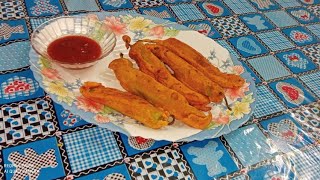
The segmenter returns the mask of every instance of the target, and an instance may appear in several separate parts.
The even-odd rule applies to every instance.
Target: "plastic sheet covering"
[[[47,180],[51,179],[110,180],[128,180],[132,179],[143,180],[210,180],[214,179],[251,180],[320,180],[320,60],[320,27],[319,20],[320,0],[230,0],[212,1],[190,0],[7,0],[0,0],[0,179],[14,179]],[[174,28],[163,28],[163,26],[174,26],[170,21],[177,22],[214,40],[237,58],[254,79],[257,90],[257,98],[256,107],[249,121],[235,131],[217,138],[188,142],[179,142],[157,141],[140,137],[128,137],[123,134],[112,132],[89,123],[77,115],[64,108],[47,95],[36,80],[29,66],[30,36],[40,24],[57,16],[72,14],[77,16],[78,12],[88,13],[99,12],[99,17],[120,34],[130,29],[136,33],[135,38],[143,38],[147,31],[156,38],[168,34],[174,35],[178,32]],[[125,23],[110,15],[110,11],[121,12],[126,16],[139,13],[163,19],[152,21],[141,18],[126,18]],[[68,88],[75,88],[73,83],[66,87],[48,83],[52,87],[50,90],[63,96],[69,93]],[[59,78],[48,63],[41,63],[42,73],[51,78]],[[242,105],[237,109],[238,115],[247,110]],[[152,22],[161,22],[161,26],[152,24]],[[242,95],[235,90],[234,95]]]

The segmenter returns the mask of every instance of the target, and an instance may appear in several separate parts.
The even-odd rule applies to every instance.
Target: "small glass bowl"
[[[110,54],[113,50],[116,44],[116,38],[114,33],[103,23],[97,20],[93,19],[83,16],[69,16],[67,17],[59,17],[48,21],[40,25],[33,33],[31,39],[31,44],[34,50],[40,55],[59,64],[60,66],[71,69],[81,69],[89,67],[95,64],[100,60]],[[102,52],[100,57],[94,60],[86,62],[80,63],[72,63],[72,64],[59,61],[53,59],[48,55],[47,50],[49,44],[55,40],[66,36],[84,36],[94,40],[100,45]]]

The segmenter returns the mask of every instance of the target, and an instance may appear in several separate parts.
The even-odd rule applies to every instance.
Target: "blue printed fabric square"
[[[309,23],[318,22],[319,20],[320,19],[305,8],[294,8],[292,9],[291,9],[286,10],[300,22],[300,23],[305,24]]]
[[[320,15],[320,6],[318,5],[314,6],[309,6],[307,7],[309,11],[318,16]]]
[[[289,15],[288,14],[287,12],[283,11],[272,11],[270,12],[266,12],[265,15],[268,18],[278,27],[284,27],[298,25],[298,22]]]
[[[263,79],[267,81],[273,79],[290,75],[289,70],[288,72],[282,64],[273,56],[269,55],[270,56],[265,56],[252,59],[248,60],[248,61],[255,70],[260,74]],[[272,71],[269,70],[273,69],[272,70]]]
[[[130,180],[131,178],[129,174],[128,170],[125,164],[120,164],[122,165],[114,166],[112,167],[104,170],[89,174],[89,175],[82,176],[76,179],[79,180],[117,180]]]
[[[235,46],[243,57],[248,57],[267,53],[268,51],[254,36],[250,35],[249,36],[237,37],[236,37],[229,39],[229,40],[233,46]]]
[[[320,24],[316,24],[307,26],[306,25],[307,29],[308,29],[320,39]]]
[[[238,129],[224,136],[226,139],[228,143],[239,159],[244,166],[249,166],[255,164],[264,160],[269,159],[273,157],[275,152],[273,152],[267,141],[266,137],[264,135],[255,124],[247,126]]]
[[[225,6],[222,2],[217,1],[213,1],[211,2],[199,2],[198,5],[202,10],[208,17],[212,18],[220,16],[227,16],[231,15],[230,11]]]
[[[277,161],[272,164],[268,164],[257,168],[250,171],[248,173],[251,179],[252,180],[262,180],[260,179],[267,180],[280,180],[282,179],[293,180],[296,178],[295,176],[290,170],[284,162],[283,160],[280,161],[278,157],[277,160]]]
[[[19,20],[1,21],[0,19],[0,44],[3,43],[10,41],[21,39],[29,39],[28,29],[27,28],[25,20]]]
[[[305,151],[296,153],[295,155],[290,157],[291,163],[291,165],[296,173],[298,177],[302,177],[305,179],[320,179],[320,153],[320,148],[319,146],[315,146],[310,148]]]
[[[247,180],[246,175],[242,174],[238,176],[236,176],[230,179],[231,180],[246,180],[246,178]]]
[[[54,112],[52,109],[51,101],[44,98],[42,99],[33,100],[29,100],[26,102],[22,102],[6,105],[0,106],[0,145],[6,145],[15,144],[19,141],[34,139],[37,137],[41,137],[53,134],[57,129],[55,126],[54,116]]]
[[[155,151],[146,152],[141,155],[137,155],[130,159],[130,163],[129,168],[133,171],[132,175],[134,179],[140,179],[138,180],[147,179],[153,180],[178,179],[190,180],[194,179],[194,175],[190,172],[190,168],[187,164],[186,161],[178,148],[160,148]]]
[[[319,66],[320,66],[320,44],[316,45],[315,45],[303,47],[302,51],[315,63]]]
[[[221,36],[218,32],[212,25],[209,21],[200,21],[198,22],[192,22],[184,23],[184,25],[193,30],[198,31],[198,32],[207,36],[214,39],[216,38],[220,38]]]
[[[315,99],[297,80],[293,78],[288,79],[276,82],[270,83],[270,86],[284,102],[285,102],[287,106],[292,108],[302,106],[300,105],[305,105],[315,101]]]
[[[272,0],[250,0],[256,8],[257,8],[261,11],[272,10],[279,9],[279,6]]]
[[[289,51],[276,54],[277,57],[285,64],[286,64],[289,69],[294,73],[300,73],[315,69],[316,69],[316,65],[305,55],[299,50],[291,50],[293,51]]]
[[[63,12],[61,5],[59,1],[60,0],[29,0],[25,1],[27,9],[29,16],[44,16],[55,15]]]
[[[293,110],[291,115],[299,122],[302,127],[302,129],[306,132],[311,136],[312,136],[315,141],[319,141],[320,139],[320,125],[318,116],[319,118],[320,116],[320,104],[315,103],[310,105],[309,105],[299,109],[295,109]]]
[[[241,62],[243,67],[250,73],[254,80],[256,84],[261,82],[261,80],[259,78],[248,65],[244,62],[240,61]]]
[[[193,171],[198,179],[214,179],[233,172],[238,170],[238,168],[228,152],[222,143],[218,138],[211,139],[200,141],[195,141],[191,143],[181,146],[180,148],[191,167]]]
[[[300,76],[299,77],[308,88],[315,94],[320,98],[320,71],[318,71],[316,72]]]
[[[5,165],[5,173],[6,179],[33,179],[42,180],[63,178],[65,174],[63,165],[59,150],[57,141],[55,137],[48,138],[25,144],[3,149],[3,162]]]
[[[156,141],[152,139],[146,139],[142,137],[132,137],[134,136],[127,137],[126,135],[122,134],[120,134],[120,136],[129,156],[139,153],[147,151],[170,144],[170,142],[166,141]]]
[[[12,43],[8,45],[0,47],[0,63],[1,61],[0,71],[16,69],[23,67],[25,67],[29,65],[29,59],[25,57],[27,57],[29,56],[30,46],[30,42],[28,41],[24,41],[26,42],[20,42]],[[16,51],[19,50],[18,52]]]
[[[219,31],[222,36],[226,36],[230,37],[235,36],[239,36],[246,35],[250,33],[250,30],[241,22],[239,18],[231,16],[232,17],[223,17],[212,20],[212,22],[215,28]]]
[[[91,11],[98,11],[99,9],[98,5],[97,5],[95,0],[87,0],[79,2],[78,0],[64,0],[65,4],[66,5],[68,10],[71,11],[78,11],[82,10]]]
[[[11,1],[5,0],[7,1],[0,1],[0,19],[6,20],[5,19],[13,18],[17,19],[25,17],[25,15],[26,15],[24,11],[25,7],[23,5],[23,1],[19,0],[9,0]]]
[[[99,1],[101,5],[104,10],[115,10],[121,8],[132,8],[133,6],[130,2],[130,0],[112,0],[114,1],[106,0],[99,0]]]
[[[81,126],[88,124],[88,123],[79,116],[72,113],[68,110],[63,108],[61,105],[54,103],[54,108],[56,112],[57,117],[59,124],[61,130],[65,130]]]
[[[257,91],[257,102],[256,107],[254,111],[254,116],[258,118],[275,113],[279,112],[284,110],[285,108],[279,101],[269,90],[266,86],[258,86]]]
[[[170,6],[173,11],[180,20],[182,21],[195,20],[202,19],[206,18],[204,16],[197,8],[194,4],[177,4],[179,5],[174,5]]]
[[[231,55],[232,55],[237,58],[241,57],[239,55],[231,45],[230,46],[226,40],[217,40],[216,42],[222,46],[223,47],[227,49]]]
[[[234,13],[239,14],[243,14],[247,13],[256,12],[256,9],[246,0],[236,0],[238,1],[230,0],[226,0],[223,2],[232,9]]]
[[[138,14],[138,12],[133,9],[127,9],[129,10],[125,10],[113,11],[115,12],[125,14]],[[98,12],[104,14],[102,13],[105,12],[108,16],[109,14],[109,12],[105,11],[100,12]]]
[[[44,92],[41,87],[40,89],[38,82],[34,79],[33,73],[29,70],[28,70],[20,72],[7,74],[3,75],[0,75],[0,104],[9,103],[13,102],[18,101],[44,96]]]
[[[142,14],[148,15],[160,18],[165,19],[172,21],[176,21],[176,20],[169,10],[166,6],[160,6],[158,7],[146,8],[142,8],[138,9],[140,10]]]
[[[299,149],[303,147],[312,143],[312,141],[306,134],[302,129],[300,125],[290,116],[290,115],[286,114],[281,116],[264,121],[261,122],[262,127],[268,132],[273,142],[281,152],[286,153],[287,153],[296,149]]]
[[[301,6],[301,4],[296,0],[274,0],[284,8],[293,7]]]
[[[72,172],[74,173],[78,172],[101,165],[109,163],[122,158],[122,156],[116,141],[112,132],[103,128],[95,127],[87,129],[70,133],[63,135],[63,138],[68,156]]]
[[[272,32],[268,32],[257,34],[257,35],[261,40],[264,43],[273,51],[283,50],[286,49],[293,48],[294,46],[287,38],[278,31],[270,31]]]
[[[186,2],[190,2],[193,0],[164,0],[165,2],[169,4],[180,3]]]
[[[292,28],[284,29],[283,32],[293,41],[299,46],[302,46],[317,43],[318,41],[316,37],[315,37],[309,32],[305,29],[301,27],[296,27]]]
[[[260,31],[273,29],[274,28],[273,26],[266,18],[259,14],[250,14],[248,15],[240,16],[240,18],[251,30],[255,32]]]
[[[163,0],[131,0],[131,1],[133,5],[136,7],[151,7],[156,5],[157,6],[161,5],[163,4]],[[130,1],[130,0],[127,0],[129,1]]]

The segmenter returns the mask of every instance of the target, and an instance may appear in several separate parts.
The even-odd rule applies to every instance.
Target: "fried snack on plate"
[[[212,108],[205,106],[210,103],[209,99],[201,94],[197,92],[192,90],[185,85],[174,77],[166,67],[163,62],[156,57],[150,50],[146,48],[143,42],[137,42],[130,46],[130,37],[126,36],[123,36],[123,40],[125,41],[127,46],[130,47],[129,54],[130,58],[136,61],[141,71],[151,76],[159,82],[165,86],[171,89],[175,90],[184,96],[190,104],[200,110],[208,111]]]
[[[91,100],[96,102],[107,106],[119,112],[136,120],[140,122],[146,126],[154,129],[158,129],[164,127],[168,125],[169,115],[168,113],[154,106],[144,99],[136,95],[132,94],[128,92],[123,92],[119,90],[111,88],[105,87],[100,83],[92,82],[85,82],[83,86],[80,89],[81,94],[85,97]]]
[[[223,88],[209,79],[203,74],[194,67],[185,61],[180,57],[165,47],[161,45],[155,44],[146,44],[146,47],[162,61],[170,67],[174,72],[174,76],[179,80],[189,87],[202,94],[208,97],[212,101],[217,103],[221,102],[224,97],[224,92]]]
[[[144,73],[137,69],[133,68],[133,64],[127,59],[121,57],[121,58],[113,60],[109,65],[109,68],[113,70],[122,87],[129,92],[130,92],[144,98],[145,99],[155,106],[162,108],[167,111],[177,119],[190,126],[194,128],[200,129],[204,129],[208,126],[212,119],[211,112],[208,116],[203,112],[190,105],[189,104],[185,97],[176,91],[168,88],[160,83],[150,76]]]
[[[221,87],[226,88],[238,88],[242,86],[245,82],[245,80],[241,77],[239,75],[223,73],[216,67],[209,62],[208,59],[203,56],[203,55],[193,48],[185,43],[175,38],[169,38],[165,40],[144,40],[142,41],[156,43],[164,46],[176,54],[181,57],[190,64],[200,71],[212,81],[220,85]]]

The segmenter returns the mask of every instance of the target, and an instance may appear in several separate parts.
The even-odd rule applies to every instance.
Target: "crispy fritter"
[[[169,38],[165,40],[142,40],[145,42],[151,42],[159,44],[164,46],[182,58],[187,62],[193,66],[200,71],[212,81],[220,85],[221,87],[226,88],[238,88],[242,86],[245,82],[245,80],[241,77],[239,75],[223,73],[216,67],[209,62],[208,59],[203,56],[203,55],[193,48],[185,43],[175,38]]]
[[[212,101],[217,103],[221,102],[224,97],[224,90],[217,84],[213,82],[198,70],[194,67],[185,61],[180,57],[165,47],[157,44],[146,44],[147,48],[151,50],[157,57],[171,68],[174,72],[174,76],[179,80],[192,89],[208,97]]]
[[[127,42],[126,43],[130,47],[129,54],[130,58],[136,61],[141,71],[151,76],[159,82],[165,86],[171,89],[175,90],[184,96],[188,100],[189,104],[201,110],[206,111],[210,110],[210,107],[206,107],[209,103],[209,99],[201,94],[191,89],[175,78],[166,67],[163,62],[156,57],[150,50],[146,48],[143,42],[137,42],[131,46],[130,43],[130,37],[124,35],[123,39]]]
[[[132,94],[128,92],[123,92],[119,90],[111,88],[105,87],[102,84],[94,82],[86,82],[80,89],[81,94],[85,97],[91,100],[96,102],[107,106],[119,112],[136,120],[140,122],[146,126],[154,129],[158,129],[167,126],[169,122],[168,123],[169,114],[161,109],[157,108],[144,99],[136,95]]]
[[[114,60],[109,64],[109,68],[113,70],[117,78],[124,89],[145,99],[155,106],[163,109],[167,111],[177,119],[190,126],[199,129],[203,129],[207,127],[210,123],[213,117],[210,112],[208,116],[203,112],[190,105],[189,104],[185,97],[176,91],[168,88],[160,83],[150,76],[142,72],[137,69],[133,68],[133,64],[128,59],[122,58]]]

